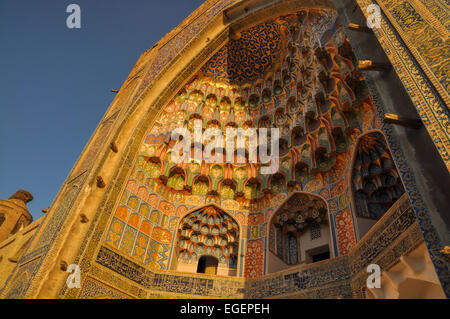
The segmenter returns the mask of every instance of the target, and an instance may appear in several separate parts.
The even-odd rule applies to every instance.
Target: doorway
[[[330,258],[330,251],[329,246],[328,244],[320,246],[305,251],[306,262],[309,263],[313,263],[328,259]]]
[[[217,274],[218,260],[217,258],[210,256],[202,256],[199,260],[197,269],[197,273],[203,273],[212,275],[216,275]]]

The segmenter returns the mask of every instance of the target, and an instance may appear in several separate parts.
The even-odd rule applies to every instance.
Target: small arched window
[[[288,263],[291,264],[297,264],[298,262],[298,240],[295,234],[292,233],[288,235]]]

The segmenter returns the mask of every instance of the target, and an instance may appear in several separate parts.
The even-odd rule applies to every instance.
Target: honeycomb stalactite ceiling
[[[108,245],[155,269],[192,270],[200,257],[210,254],[218,259],[221,268],[255,278],[264,274],[264,240],[267,236],[269,219],[283,223],[283,213],[272,219],[273,214],[289,195],[299,192],[311,194],[311,203],[320,196],[328,201],[329,213],[321,200],[303,210],[293,209],[288,215],[286,227],[296,229],[296,235],[280,237],[283,242],[289,242],[289,249],[283,249],[283,258],[290,265],[297,264],[301,258],[299,237],[304,236],[301,229],[328,222],[337,228],[336,237],[338,254],[347,254],[356,243],[351,206],[351,193],[348,182],[351,158],[358,136],[370,129],[380,127],[380,121],[363,79],[356,67],[356,59],[334,11],[320,10],[306,10],[266,20],[239,31],[239,35],[218,46],[213,54],[166,103],[154,121],[142,144],[105,239]],[[205,150],[209,142],[206,138],[200,142],[193,137],[199,120],[202,130],[218,128],[226,138],[226,128],[279,128],[279,169],[272,174],[262,174],[261,158],[252,163],[248,139],[231,155],[223,144],[223,162],[200,160],[194,156],[195,152]],[[191,157],[188,162],[177,163],[172,160],[173,148],[185,138],[172,140],[172,131],[185,127],[191,134]],[[237,226],[230,226],[229,215],[239,225],[245,238],[239,238]],[[214,205],[216,212],[208,213],[208,205]],[[288,251],[293,252],[287,260],[284,253]],[[269,135],[267,139],[269,148],[273,137]],[[227,157],[235,158],[233,163],[226,162]],[[182,220],[188,211],[196,212]],[[245,257],[235,254],[240,248]]]
[[[219,209],[213,206],[208,207],[198,210],[189,214],[182,219],[178,233],[178,240],[179,260],[186,262],[194,262],[204,255],[210,255],[216,257],[220,263],[225,263],[236,266],[239,243],[239,227],[236,221],[226,213]]]
[[[341,177],[348,158],[349,143],[354,140],[364,112],[373,108],[361,75],[355,68],[355,60],[346,38],[321,46],[319,38],[334,22],[333,12],[311,10],[304,11],[270,20],[241,32],[240,38],[226,43],[176,95],[168,104],[150,132],[143,147],[138,164],[139,168],[168,187],[188,195],[192,194],[234,199],[250,203],[269,199],[273,196],[289,189],[300,190],[310,181],[317,178],[326,183]],[[248,163],[248,140],[246,146],[245,164],[211,164],[193,161],[189,164],[178,164],[171,162],[171,150],[175,143],[171,138],[171,132],[176,128],[184,126],[193,132],[194,120],[201,120],[204,128],[218,128],[225,132],[226,128],[278,128],[280,132],[280,166],[277,174],[265,175],[260,173],[261,165]],[[193,144],[192,149],[205,147]]]
[[[328,219],[328,213],[326,203],[321,199],[313,195],[303,194],[295,194],[289,198],[289,200],[283,205],[282,205],[274,216],[272,222],[276,228],[284,229],[283,233],[290,232],[295,233],[299,232],[300,233],[307,229],[308,226],[315,224],[327,223]]]
[[[355,200],[358,216],[379,219],[395,202],[404,192],[404,187],[397,171],[383,135],[377,132],[365,134],[359,139],[354,162],[353,175],[353,187],[355,194]]]

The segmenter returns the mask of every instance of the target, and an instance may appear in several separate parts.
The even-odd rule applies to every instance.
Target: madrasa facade
[[[450,295],[449,274],[450,250],[449,108],[449,20],[447,4],[438,0],[207,0],[178,26],[141,55],[107,111],[45,214],[33,222],[26,205],[34,197],[22,189],[6,200],[0,200],[0,298],[119,299],[180,298],[446,298]],[[231,152],[223,147],[213,149],[215,162],[192,156],[205,150],[209,139],[173,139],[172,132],[181,128],[192,134],[200,122],[200,134],[210,128],[227,136],[228,129],[277,129],[278,136],[266,135],[267,143],[278,146],[277,170],[264,174],[269,162],[252,161],[252,150],[248,136]],[[182,142],[188,150],[188,161],[173,160]],[[375,284],[368,284],[375,274]]]

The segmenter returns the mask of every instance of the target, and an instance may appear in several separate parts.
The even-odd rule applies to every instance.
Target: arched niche
[[[359,137],[356,144],[352,165],[352,169],[350,177],[353,200],[353,207],[356,218],[359,238],[362,238],[368,231],[389,209],[401,196],[405,191],[384,135],[379,131],[371,131]]]
[[[230,215],[221,209],[213,205],[209,205],[198,209],[189,213],[182,218],[179,224],[177,234],[177,239],[174,243],[174,253],[172,258],[171,269],[183,272],[202,273],[212,274],[212,271],[205,272],[215,267],[214,274],[225,276],[233,276],[237,275],[240,229],[238,222]],[[217,259],[217,265],[215,266],[212,258]]]
[[[290,196],[278,209],[273,215],[269,224],[269,248],[267,261],[268,263],[268,272],[271,273],[283,270],[295,266],[312,263],[327,259],[333,256],[331,235],[328,214],[328,207],[326,201],[317,195],[306,193],[297,192]]]

